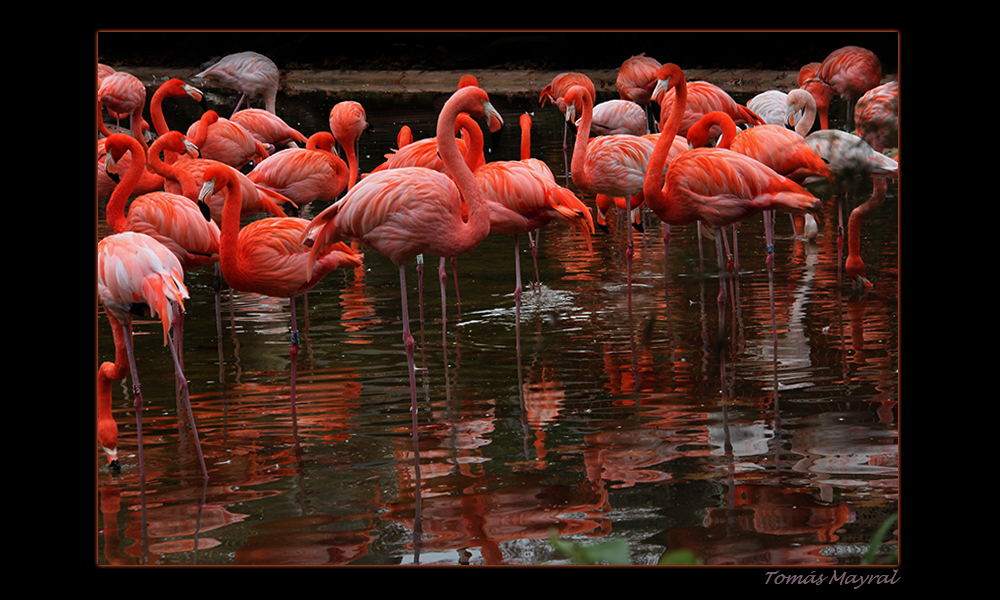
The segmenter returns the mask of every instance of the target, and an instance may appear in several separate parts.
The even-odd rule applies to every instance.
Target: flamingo
[[[640,105],[630,100],[618,99],[613,99],[594,105],[591,126],[591,134],[596,135],[609,135],[620,134],[643,135],[649,132],[646,114]]]
[[[121,126],[120,121],[123,116],[128,115],[130,119],[130,128],[133,134],[141,143],[145,144],[142,134],[142,112],[145,106],[146,94],[145,85],[133,74],[123,71],[116,71],[101,79],[97,95],[99,112],[102,106],[116,119],[116,123],[120,131]],[[101,134],[110,135],[109,131],[104,124],[102,119],[98,123]]]
[[[835,96],[845,101],[847,106],[846,119],[846,127],[849,132],[852,128],[854,103],[867,91],[879,85],[882,75],[881,64],[876,55],[868,49],[856,46],[845,46],[831,52],[818,66],[811,62],[799,72],[799,87],[807,90],[815,98],[821,129],[829,129],[828,112],[830,102]]]
[[[158,87],[150,102],[150,114],[152,125],[158,136],[162,136],[169,131],[162,109],[163,101],[167,98],[179,98],[188,97],[200,103],[202,96],[200,90],[176,78],[171,78]],[[104,168],[104,158],[106,153],[104,147],[106,138],[102,138],[98,143],[97,187],[99,200],[105,200],[109,198],[116,184],[108,175]],[[142,194],[163,189],[164,182],[161,176],[151,172],[146,172],[137,184],[134,193]],[[172,162],[177,157],[168,152],[166,162]],[[127,161],[120,164],[122,170],[127,169]],[[139,141],[145,145],[145,138]]]
[[[899,88],[898,79],[869,90],[858,101],[855,108],[855,121],[859,137],[867,141],[874,151],[880,153],[889,148],[898,147],[898,120]],[[872,286],[866,275],[865,265],[860,255],[860,230],[862,221],[884,202],[887,189],[886,177],[878,177],[873,180],[873,194],[868,200],[854,209],[849,216],[848,229],[849,252],[845,265],[846,275],[869,290]]]
[[[709,129],[716,126],[723,130],[722,138],[717,147],[730,149],[758,160],[780,174],[802,184],[806,179],[818,177],[828,179],[832,176],[829,166],[811,147],[802,135],[781,125],[765,124],[738,131],[731,118],[725,113],[714,111],[705,116],[689,130],[687,139],[693,148],[707,146]],[[768,239],[767,244],[771,245],[771,228],[770,215],[765,213],[765,223]],[[794,215],[790,215],[794,231],[795,227]],[[774,258],[768,254],[768,260]]]
[[[146,169],[147,157],[141,145],[132,137],[122,134],[114,134],[107,139],[107,169],[117,171],[117,163],[127,151],[131,159],[128,169],[112,194],[106,207],[106,221],[115,233],[130,231],[140,232],[151,236],[175,254],[184,272],[219,262],[220,228],[204,216],[195,202],[184,196],[165,191],[149,192],[132,199],[126,216],[125,205],[141,175]],[[156,139],[149,153],[158,157],[162,148],[172,148],[176,151],[186,147],[179,131]],[[176,343],[182,363],[183,325],[184,317],[182,313],[176,316]],[[194,187],[193,179],[182,177],[181,186],[187,185],[190,194]]]
[[[329,125],[332,133],[345,154],[350,174],[346,189],[350,189],[357,183],[359,176],[358,152],[361,134],[372,129],[371,125],[367,121],[366,112],[360,103],[353,101],[344,101],[338,103],[331,109],[329,117]]]
[[[764,210],[778,210],[800,214],[817,211],[822,207],[820,201],[795,182],[778,174],[762,163],[744,155],[723,148],[695,148],[674,157],[664,176],[664,169],[670,144],[685,117],[687,98],[687,84],[683,73],[677,65],[669,63],[659,69],[656,96],[673,91],[676,101],[672,106],[646,171],[643,189],[646,202],[658,217],[669,227],[699,221],[715,229],[720,271],[720,311],[726,297],[721,229]]]
[[[491,133],[496,134],[501,130],[504,124],[501,116],[497,113],[496,115],[490,116],[488,126]],[[468,74],[463,74],[460,78],[458,86],[458,89],[468,86],[473,86],[480,87],[478,80],[474,75]]]
[[[262,161],[269,156],[267,148],[242,126],[228,119],[222,118],[213,110],[204,112],[200,119],[189,126],[186,135],[200,150],[202,158],[216,160],[238,169],[243,167],[252,161]]]
[[[763,120],[757,115],[746,107],[737,103],[730,95],[719,87],[706,81],[686,82],[687,92],[687,100],[683,117],[675,134],[686,137],[688,129],[706,114],[713,111],[721,111],[727,113],[738,126],[763,124]],[[660,122],[660,131],[666,130],[664,121],[671,113],[675,98],[675,92],[659,90],[654,92],[653,97],[661,107]]]
[[[245,99],[249,103],[249,97],[262,93],[267,112],[275,113],[276,98],[280,74],[278,68],[270,58],[256,52],[248,51],[228,55],[194,76],[193,79],[216,83],[238,91],[242,94],[233,112],[234,116]]]
[[[355,240],[389,258],[399,269],[404,344],[407,356],[414,438],[417,434],[416,386],[414,360],[414,340],[410,330],[407,303],[405,263],[423,253],[447,257],[457,256],[475,249],[490,232],[489,209],[474,175],[464,161],[454,134],[458,113],[466,112],[478,119],[496,114],[486,92],[477,86],[468,86],[457,90],[447,101],[439,114],[435,139],[450,176],[427,168],[409,167],[379,171],[363,179],[338,202],[333,204],[314,218],[302,238],[312,245],[312,260],[316,259],[333,243],[343,240]]]
[[[131,161],[127,170],[110,198],[106,210],[106,217],[108,224],[114,232],[135,231],[150,235],[173,252],[185,271],[201,267],[219,261],[219,228],[204,216],[193,201],[183,196],[165,191],[147,193],[134,198],[125,214],[125,205],[146,165],[146,156],[140,144],[133,138],[124,134],[112,134],[107,141],[107,160],[109,169],[116,170],[116,164],[127,151],[131,156]],[[152,154],[158,154],[161,148],[177,138],[170,136],[159,137],[150,150]]]
[[[777,90],[769,90],[756,95],[747,102],[747,107],[761,118],[765,123],[784,126],[790,125],[794,131],[804,136],[810,132],[817,116],[816,102],[812,95],[805,90],[796,88],[787,93]]]
[[[486,164],[474,172],[475,179],[480,184],[490,210],[490,232],[510,234],[514,236],[516,283],[515,287],[516,317],[519,323],[522,291],[520,269],[519,233],[530,234],[554,220],[580,225],[588,237],[593,231],[593,223],[589,209],[568,189],[558,185],[555,180],[542,174],[529,164],[521,161],[494,161]]]
[[[543,88],[539,98],[541,106],[545,105],[546,100],[551,101],[565,116],[568,104],[565,99],[566,92],[575,85],[583,86],[589,92],[592,99],[596,99],[596,89],[590,78],[583,74],[575,72],[558,73],[550,83]],[[568,181],[570,166],[567,154],[568,146],[568,134],[570,119],[564,123],[563,142],[564,163]]]
[[[297,147],[296,143],[307,144],[307,137],[284,121],[281,117],[265,110],[254,108],[248,108],[236,112],[229,120],[240,125],[250,132],[252,136],[266,146],[276,147],[281,146]]]
[[[642,53],[632,56],[624,61],[619,69],[616,79],[616,86],[621,99],[632,101],[644,108],[648,121],[653,90],[656,84],[656,72],[661,65],[659,61]]]
[[[98,438],[108,458],[110,468],[115,469],[120,467],[117,457],[117,426],[110,413],[110,381],[125,378],[125,357],[131,370],[137,428],[138,453],[141,479],[145,479],[141,414],[143,403],[132,337],[132,315],[159,316],[164,331],[164,344],[170,347],[178,380],[183,386],[182,396],[191,420],[191,425],[198,456],[204,477],[208,477],[185,380],[177,351],[170,338],[172,316],[183,311],[183,302],[188,296],[180,263],[174,254],[150,236],[142,233],[128,231],[107,236],[98,243],[97,255],[98,297],[105,310],[112,327],[116,348],[116,359],[114,363],[103,363],[98,370]]]
[[[643,181],[648,162],[656,143],[651,138],[626,134],[599,136],[591,139],[589,135],[593,112],[593,98],[585,86],[573,86],[564,95],[567,121],[571,121],[579,110],[581,116],[577,130],[570,169],[573,183],[585,194],[592,195],[603,194],[610,197],[622,197],[626,199],[626,212],[631,216],[632,206],[638,207],[642,201]],[[631,269],[634,250],[630,228],[626,253],[627,260],[628,302],[631,307]]]
[[[306,148],[288,148],[272,155],[254,167],[246,176],[259,188],[265,188],[278,192],[293,202],[299,209],[313,201],[334,201],[348,185],[349,174],[347,164],[333,152],[335,141],[333,134],[324,130],[312,135],[308,140]]]
[[[217,162],[206,168],[203,175],[204,181],[198,200],[202,203],[215,194],[215,189],[224,190],[225,200],[222,217],[220,243],[220,261],[221,274],[232,290],[289,299],[291,316],[291,348],[290,387],[291,409],[295,413],[296,365],[299,345],[295,302],[295,297],[313,288],[326,274],[335,269],[361,265],[362,257],[343,244],[328,245],[321,253],[312,253],[300,240],[309,223],[306,219],[273,217],[256,220],[240,230],[243,186],[235,169]]]

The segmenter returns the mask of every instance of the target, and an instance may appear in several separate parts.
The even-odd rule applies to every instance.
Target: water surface
[[[548,544],[549,533],[584,544],[623,538],[635,564],[653,564],[667,549],[692,548],[708,564],[853,565],[877,526],[898,508],[898,206],[894,182],[883,208],[864,227],[863,257],[875,287],[864,296],[851,289],[838,260],[836,203],[827,201],[816,242],[793,239],[787,216],[778,216],[773,280],[778,348],[774,350],[761,217],[740,226],[736,303],[725,306],[724,366],[718,350],[718,278],[714,241],[699,242],[694,226],[674,228],[665,266],[662,226],[651,212],[644,213],[645,234],[635,234],[631,313],[626,299],[625,228],[613,213],[609,232],[595,234],[591,252],[577,232],[554,225],[542,230],[536,284],[525,238],[520,245],[525,292],[519,328],[514,318],[514,239],[496,234],[458,261],[460,306],[448,268],[444,316],[433,256],[423,277],[423,321],[412,264],[408,272],[410,316],[417,337],[418,443],[414,443],[401,321],[398,271],[387,259],[368,251],[363,269],[331,273],[297,304],[301,336],[295,418],[289,404],[289,301],[224,291],[220,340],[217,334],[211,268],[189,273],[183,359],[210,479],[203,481],[186,427],[176,407],[172,364],[157,322],[136,321],[135,336],[144,401],[145,482],[139,482],[131,382],[115,385],[114,411],[120,427],[122,473],[109,473],[97,443],[97,562],[101,565],[259,565],[556,564],[567,560]],[[410,124],[417,138],[430,136],[443,96],[419,94],[407,97],[359,96],[375,129],[362,139],[362,170],[369,171],[393,147],[399,125]],[[487,160],[517,158],[517,116],[525,110],[535,113],[534,152],[562,176],[562,119],[556,108],[537,106],[537,96],[493,97],[508,126]],[[326,115],[340,96],[304,94],[279,101],[279,113],[306,134],[327,128]],[[113,359],[113,343],[105,314],[97,309],[98,361]],[[108,234],[102,204],[98,211],[98,237]],[[306,218],[324,208],[310,205]]]

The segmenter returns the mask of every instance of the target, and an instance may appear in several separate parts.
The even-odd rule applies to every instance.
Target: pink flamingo
[[[107,236],[98,243],[97,256],[98,298],[104,307],[112,327],[116,348],[116,362],[101,364],[98,373],[98,436],[113,469],[119,467],[117,456],[117,426],[110,413],[110,382],[125,377],[124,354],[127,358],[132,378],[137,429],[138,452],[141,480],[145,479],[141,414],[143,403],[132,337],[132,315],[159,316],[164,331],[164,344],[170,347],[177,377],[183,388],[182,394],[190,420],[198,456],[204,477],[208,477],[186,384],[176,347],[170,338],[172,316],[183,311],[183,302],[188,296],[180,263],[174,254],[150,236],[136,232],[124,232]]]
[[[145,145],[145,141],[142,134],[144,122],[142,116],[146,98],[146,89],[144,84],[135,76],[130,73],[122,71],[116,71],[102,78],[98,90],[98,108],[104,107],[115,119],[120,132],[121,128],[120,120],[124,116],[129,116],[132,135]],[[103,125],[103,120],[99,120],[98,124],[101,132],[105,136],[110,135],[110,131]]]
[[[662,221],[669,227],[699,221],[715,229],[720,271],[720,311],[726,297],[721,229],[764,210],[777,210],[802,214],[820,209],[822,203],[797,183],[778,174],[760,162],[733,151],[719,148],[695,148],[674,157],[664,176],[664,168],[670,143],[685,117],[687,83],[680,68],[671,63],[660,68],[655,96],[673,90],[675,100],[647,168],[643,189],[647,204]]]
[[[403,324],[403,339],[407,354],[414,438],[417,434],[417,416],[413,337],[410,330],[407,304],[405,263],[423,253],[447,257],[457,256],[475,249],[490,232],[489,209],[473,173],[464,162],[454,134],[458,114],[466,112],[480,119],[495,113],[486,92],[475,85],[458,89],[445,104],[438,118],[436,138],[440,153],[447,166],[450,176],[427,168],[409,167],[379,171],[363,179],[338,202],[333,204],[313,219],[303,238],[312,246],[313,259],[321,255],[330,244],[344,240],[355,240],[389,258],[399,268]]]
[[[333,152],[335,141],[333,133],[321,131],[312,135],[308,140],[306,148],[288,148],[272,155],[257,165],[246,176],[259,188],[266,188],[279,193],[293,202],[300,210],[310,202],[319,201],[329,202],[334,200],[347,188],[349,176],[348,165]]]
[[[150,102],[150,114],[152,125],[158,136],[162,136],[170,130],[166,122],[162,109],[163,101],[167,98],[188,98],[200,103],[202,96],[199,89],[184,83],[181,79],[173,78],[168,80],[158,87]],[[98,161],[97,178],[98,200],[108,199],[116,184],[108,175],[103,166],[105,153],[104,145],[106,137],[98,141]],[[162,177],[152,172],[145,172],[137,184],[134,193],[142,194],[162,189],[164,184]],[[168,164],[177,158],[168,149],[166,160]],[[121,170],[127,170],[127,156],[120,164]],[[145,139],[139,141],[145,146]]]
[[[656,73],[661,65],[659,61],[642,53],[631,57],[625,60],[619,69],[616,79],[616,86],[621,99],[631,101],[643,107],[648,122],[653,90],[656,84]]]
[[[539,98],[540,105],[544,107],[546,100],[551,101],[565,116],[568,104],[565,99],[566,92],[575,85],[583,86],[589,93],[591,98],[596,102],[596,89],[591,79],[582,73],[572,72],[566,72],[555,76],[551,82],[543,88]],[[570,168],[568,154],[568,133],[570,120],[567,119],[564,124],[563,143],[564,162],[568,182]]]
[[[520,268],[519,233],[529,234],[556,220],[580,226],[588,237],[593,231],[593,223],[589,209],[569,190],[559,185],[549,176],[542,174],[528,163],[521,161],[493,161],[486,164],[474,172],[475,178],[482,188],[489,208],[491,233],[510,234],[514,236],[516,283],[514,294],[516,303],[516,318],[519,323],[522,291]]]
[[[242,94],[233,112],[234,116],[245,99],[249,103],[249,97],[262,93],[267,112],[275,113],[276,98],[280,75],[278,68],[272,60],[256,52],[248,51],[227,55],[192,78],[213,82],[237,91]]]
[[[240,230],[243,187],[235,169],[216,162],[204,171],[204,183],[198,199],[201,203],[214,194],[216,189],[224,190],[225,202],[222,217],[220,243],[220,260],[221,274],[232,290],[254,293],[280,298],[289,298],[291,315],[291,350],[290,395],[293,414],[295,410],[296,367],[299,344],[295,303],[295,297],[313,288],[326,274],[335,269],[361,265],[362,257],[343,244],[335,244],[325,247],[322,252],[311,254],[309,248],[302,244],[303,234],[309,224],[308,220],[292,217],[282,218],[274,217],[255,220]]]
[[[572,120],[579,109],[581,117],[578,125],[570,169],[573,183],[585,194],[592,195],[603,194],[610,197],[622,197],[626,199],[626,212],[631,217],[633,206],[638,207],[642,201],[643,182],[648,163],[656,143],[652,138],[625,134],[600,136],[590,139],[590,132],[593,110],[593,98],[585,86],[573,86],[564,95],[567,122]],[[631,307],[631,277],[634,249],[631,229],[630,227],[626,253],[627,263],[628,301]]]
[[[296,143],[307,144],[307,137],[287,123],[281,118],[274,114],[265,110],[253,108],[248,108],[239,111],[230,117],[231,121],[240,125],[250,132],[252,136],[266,146],[277,147],[284,146],[297,147]]]
[[[108,139],[108,169],[117,170],[115,163],[127,152],[131,154],[131,161],[127,170],[110,198],[106,210],[107,223],[114,232],[135,231],[150,235],[173,252],[185,271],[201,267],[219,261],[219,228],[205,217],[194,202],[183,196],[163,191],[147,193],[132,199],[126,216],[125,206],[146,164],[146,156],[140,144],[133,137],[122,134],[113,134]],[[172,139],[165,136],[157,139],[150,152],[157,153]]]
[[[874,151],[880,153],[889,148],[898,147],[898,120],[899,88],[898,79],[874,88],[865,93],[858,101],[855,108],[855,121],[859,137],[867,141]],[[849,248],[845,268],[846,274],[865,289],[873,287],[867,276],[864,263],[860,255],[860,232],[862,221],[883,203],[887,190],[887,181],[885,177],[878,177],[873,180],[873,192],[869,200],[858,206],[851,212],[848,224],[848,234]]]
[[[344,101],[336,104],[330,111],[329,120],[330,129],[345,155],[350,171],[347,189],[351,189],[357,182],[359,178],[359,168],[358,157],[360,138],[363,133],[370,130],[371,126],[367,121],[366,112],[360,103],[353,101]]]
[[[252,161],[260,162],[267,158],[269,154],[266,147],[242,126],[230,120],[219,117],[215,111],[209,110],[204,113],[200,119],[189,126],[186,136],[200,149],[202,158],[216,160],[238,169],[243,167]]]
[[[867,91],[879,85],[882,75],[881,65],[876,55],[868,49],[856,46],[845,46],[830,53],[817,67],[812,63],[802,68],[799,75],[799,87],[805,89],[814,96],[819,116],[821,129],[829,129],[828,113],[830,101],[835,97],[841,98],[847,104],[846,121],[846,128],[849,132],[853,127],[852,123],[854,103]]]

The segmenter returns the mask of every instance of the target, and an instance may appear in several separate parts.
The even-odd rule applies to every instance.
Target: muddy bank
[[[294,69],[282,72],[280,87],[285,94],[312,91],[323,91],[331,93],[371,93],[444,92],[453,91],[460,76],[470,71],[446,70],[426,71],[420,70],[380,71],[354,70],[321,70]],[[790,90],[796,86],[797,71],[737,69],[686,69],[688,80],[707,80],[730,93],[754,94],[770,89]],[[483,87],[491,93],[502,94],[538,94],[561,71],[533,70],[483,70],[474,72]],[[121,67],[151,86],[173,76],[188,80],[199,71],[199,67],[183,68],[161,68]],[[615,82],[618,70],[598,70],[585,72],[593,81],[599,93],[616,93]]]

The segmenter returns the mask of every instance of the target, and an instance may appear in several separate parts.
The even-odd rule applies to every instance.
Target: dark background
[[[833,50],[846,45],[858,45],[872,50],[880,58],[884,74],[898,73],[899,30],[889,29],[878,31],[748,31],[732,32],[610,31],[521,31],[515,32],[473,31],[339,32],[161,31],[145,32],[105,30],[97,32],[97,60],[114,67],[133,66],[155,67],[200,66],[229,53],[251,50],[270,56],[281,70],[300,69],[336,70],[349,69],[411,69],[426,70],[493,69],[576,70],[617,69],[627,57],[644,52],[661,62],[674,62],[686,69],[743,69],[798,70],[804,63],[821,61]]]

